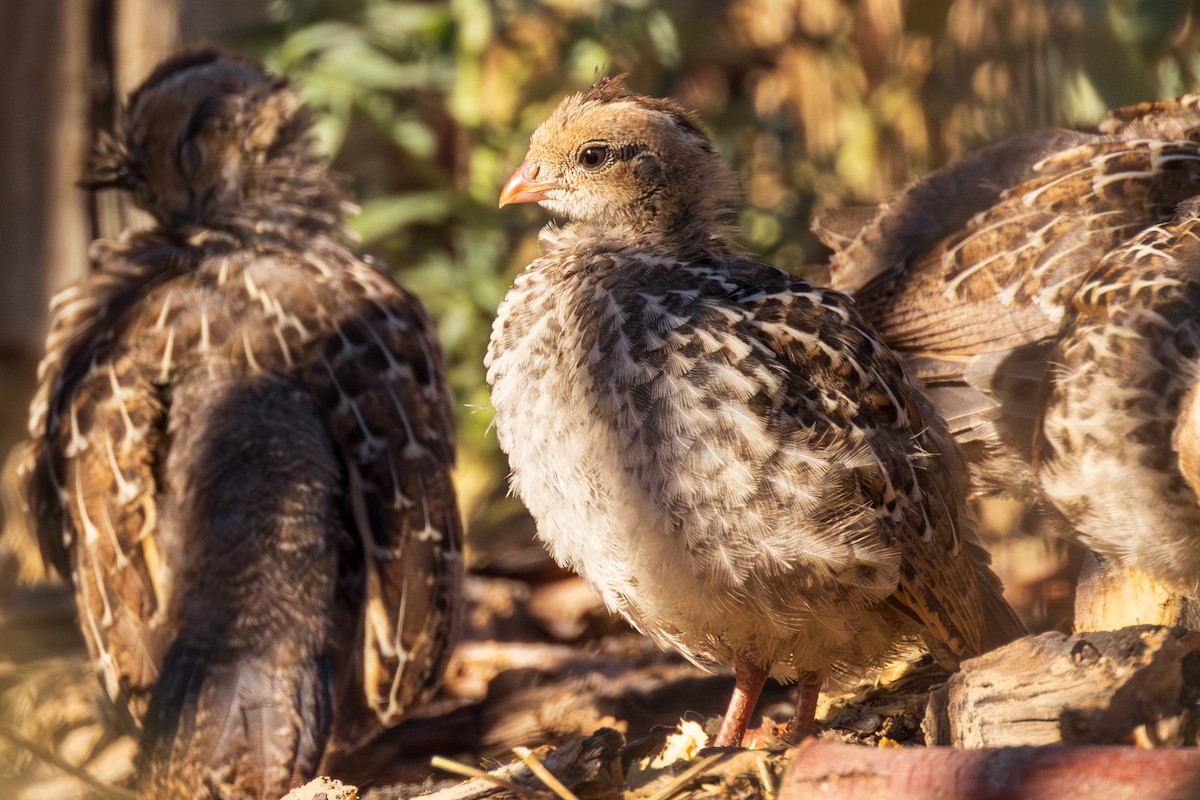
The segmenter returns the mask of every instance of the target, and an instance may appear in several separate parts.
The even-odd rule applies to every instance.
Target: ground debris
[[[357,787],[344,784],[338,780],[323,776],[316,778],[303,786],[291,790],[282,800],[358,800]]]
[[[602,727],[589,737],[577,736],[554,748],[542,748],[530,754],[531,758],[569,791],[568,797],[580,800],[615,800],[622,796],[621,749],[624,741],[619,731]],[[526,799],[562,795],[551,782],[537,774],[538,769],[519,759],[454,786],[419,796],[424,800],[474,800],[478,798],[517,798]],[[366,794],[366,800],[398,800],[415,796],[408,787],[384,788]],[[456,772],[478,772],[472,768],[460,765]],[[445,760],[439,759],[436,764],[449,766]]]
[[[602,622],[577,581],[552,575],[533,585],[505,578],[473,577],[467,635],[455,651],[442,693],[366,748],[325,764],[322,771],[341,780],[321,779],[291,792],[286,800],[354,800],[512,798],[535,800],[805,800],[810,797],[906,797],[885,781],[866,793],[850,793],[843,775],[821,774],[808,752],[832,754],[830,763],[860,764],[862,773],[886,781],[888,769],[907,770],[911,752],[924,753],[933,779],[956,786],[947,764],[998,765],[1018,776],[1093,768],[1085,747],[1067,747],[1043,764],[1017,750],[971,755],[929,747],[921,727],[929,698],[948,678],[928,657],[886,669],[877,680],[853,690],[822,695],[816,741],[789,748],[787,723],[794,709],[791,687],[768,686],[760,703],[761,723],[744,742],[751,750],[722,751],[707,747],[703,731],[716,725],[733,685],[728,674],[708,674],[614,622]],[[1026,719],[1045,717],[1059,730],[1069,721],[1074,743],[1088,742],[1112,728],[1115,710],[1154,712],[1156,723],[1121,729],[1119,736],[1142,746],[1195,742],[1200,635],[1168,628],[1140,628],[1108,634],[1044,634],[966,663],[942,694],[957,698],[989,674],[1025,685],[989,683],[1016,708],[1040,705],[1060,675],[1079,674],[1080,695],[1092,704],[1022,715]],[[0,631],[31,627],[46,634],[36,647],[18,646],[20,636],[0,641],[0,722],[52,751],[66,763],[117,789],[131,786],[135,743],[107,713],[60,587],[42,587],[0,599]],[[82,778],[36,756],[31,748],[0,739],[0,782],[14,786],[11,798],[78,798]],[[1165,781],[1189,775],[1196,750],[1163,756],[1165,767],[1129,762]],[[452,759],[471,775],[436,771],[430,764],[436,754]],[[687,729],[687,736],[674,738],[675,755],[662,758],[671,730]],[[993,711],[962,712],[974,720],[1003,721]],[[1135,796],[1174,798],[1147,790]],[[542,766],[554,779],[537,776]],[[1113,675],[1109,689],[1100,676]]]

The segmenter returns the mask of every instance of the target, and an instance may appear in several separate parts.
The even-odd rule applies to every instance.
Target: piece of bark
[[[1200,633],[1179,628],[1137,626],[1115,631],[1066,635],[1054,632],[1028,637],[964,663],[944,687],[932,693],[923,726],[929,745],[946,744],[970,748],[1063,743],[1128,743],[1141,736],[1151,741],[1182,736],[1194,744],[1200,681]]]
[[[1118,630],[1126,627],[1145,624],[1171,626],[1179,625],[1200,631],[1200,600],[1185,595],[1178,588],[1157,579],[1140,570],[1104,560],[1090,553],[1085,557],[1076,590],[1075,611],[1075,630],[1080,631]]]
[[[597,594],[580,577],[571,575],[531,583],[491,576],[468,575],[462,589],[466,610],[462,635],[464,641],[539,642],[544,641],[577,643],[601,640],[607,636],[631,632],[629,625],[607,610]]]
[[[657,727],[673,728],[684,715],[703,719],[722,713],[733,685],[727,675],[707,675],[694,666],[664,661],[640,666],[617,666],[606,670],[604,664],[589,664],[581,659],[577,667],[552,675],[533,670],[507,672],[493,682],[482,710],[482,748],[485,753],[502,751],[519,744],[538,744],[595,729],[599,724],[625,729],[633,737],[639,737]],[[786,697],[788,689],[772,685],[764,690],[765,698]]]
[[[464,609],[461,640],[465,642],[484,642],[497,640],[507,642],[530,642],[542,640],[541,629],[529,611],[530,586],[524,582],[502,578],[478,576],[468,574],[462,584],[461,593]]]
[[[508,642],[468,642],[457,647],[447,671],[446,692],[460,697],[481,699],[479,737],[469,744],[484,754],[504,752],[514,745],[530,746],[559,740],[578,733],[588,733],[601,726],[624,727],[637,739],[655,726],[673,727],[684,714],[703,719],[723,712],[733,684],[728,674],[713,675],[683,661],[677,655],[666,653],[639,635],[608,637],[605,641],[585,649],[552,644]],[[764,690],[761,707],[789,696],[790,688],[771,683]]]
[[[604,727],[627,728],[632,738],[641,738],[655,728],[672,729],[684,715],[697,720],[721,714],[733,685],[728,675],[710,675],[636,636],[607,639],[602,646],[585,649],[530,643],[465,643],[453,655],[447,681],[447,694],[440,709],[429,705],[417,709],[366,747],[351,753],[333,753],[321,770],[364,787],[369,779],[377,784],[420,783],[429,775],[428,760],[434,754],[469,760],[475,757],[506,757],[514,745],[532,746],[557,742]],[[764,704],[787,699],[790,688],[772,684],[763,691]]]
[[[1102,798],[1109,800],[1195,800],[1200,789],[1200,750],[1189,748],[1146,750],[1114,746],[1072,746],[969,750],[942,748],[870,749],[810,740],[796,749],[782,779],[776,800],[815,800],[826,797],[841,800],[923,800],[934,797],[944,800],[1068,800]]]

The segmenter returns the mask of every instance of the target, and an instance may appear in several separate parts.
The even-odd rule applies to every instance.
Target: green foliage
[[[536,253],[534,236],[547,217],[537,208],[495,209],[499,186],[522,159],[529,133],[563,95],[587,87],[598,74],[629,72],[633,88],[651,94],[670,94],[701,113],[718,146],[741,171],[747,205],[739,217],[744,246],[788,269],[801,270],[824,257],[807,228],[812,214],[830,205],[881,200],[908,180],[969,149],[1013,131],[1067,122],[1092,124],[1107,106],[1178,92],[1194,84],[1196,12],[1193,2],[1146,3],[1129,0],[843,0],[452,0],[442,3],[371,0],[279,0],[272,24],[256,33],[270,67],[293,77],[319,115],[318,134],[340,170],[350,175],[363,212],[353,223],[368,249],[390,264],[403,284],[419,294],[437,318],[460,405],[460,487],[469,515],[495,513],[507,468],[487,430],[491,416],[481,364],[492,317],[514,274]]]

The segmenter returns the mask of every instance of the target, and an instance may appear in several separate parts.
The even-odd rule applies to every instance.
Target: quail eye
[[[594,169],[604,164],[608,159],[609,151],[607,147],[599,145],[593,145],[585,148],[581,151],[578,157],[579,164],[585,168]]]

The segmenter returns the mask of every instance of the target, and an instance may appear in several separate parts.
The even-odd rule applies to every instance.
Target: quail
[[[1147,228],[1109,252],[1074,294],[1055,344],[1051,384],[1042,423],[1039,476],[1045,495],[1071,520],[1084,543],[1112,561],[1135,566],[1195,597],[1200,595],[1200,399],[1196,388],[1200,355],[1200,202],[1194,199],[1180,205],[1174,218]]]
[[[948,663],[1021,635],[1021,628],[973,538],[962,455],[903,366],[842,294],[816,286],[735,251],[721,218],[737,195],[736,180],[696,118],[673,101],[631,94],[618,76],[564,100],[532,135],[528,155],[501,191],[500,204],[535,202],[568,222],[541,231],[542,254],[522,271],[499,308],[486,358],[497,436],[510,461],[512,487],[533,513],[540,537],[558,562],[576,571],[639,630],[700,665],[732,664],[736,687],[715,743],[739,745],[766,677],[801,682],[794,736],[811,731],[818,687],[869,674],[899,646],[921,637]]]
[[[1200,582],[1200,566],[1182,532],[1200,512],[1172,449],[1181,388],[1189,385],[1191,369],[1176,340],[1193,335],[1184,310],[1190,297],[1184,289],[1165,291],[1152,277],[1153,270],[1178,263],[1173,254],[1186,249],[1191,198],[1200,192],[1200,95],[1118,108],[1094,132],[1052,131],[1024,135],[983,150],[914,184],[876,212],[858,232],[848,231],[862,219],[857,212],[845,227],[836,216],[816,226],[837,252],[830,265],[834,285],[855,295],[858,307],[890,345],[905,356],[973,462],[979,490],[1050,502],[1062,522],[1101,555],[1193,591]]]
[[[348,248],[344,218],[349,206],[309,133],[311,116],[287,81],[242,58],[200,48],[167,59],[130,95],[122,122],[89,183],[124,190],[153,218],[153,226],[92,245],[92,273],[56,296],[22,472],[24,491],[46,558],[74,583],[82,630],[107,694],[140,739],[138,791],[154,797],[275,798],[311,777],[330,747],[352,748],[383,729],[438,685],[455,619],[461,531],[450,474],[453,458],[452,404],[435,330],[418,300]]]

